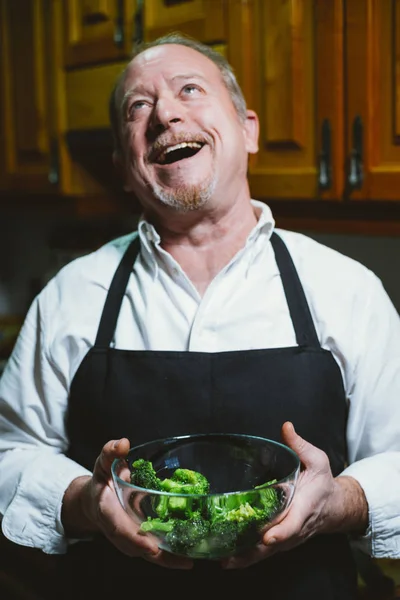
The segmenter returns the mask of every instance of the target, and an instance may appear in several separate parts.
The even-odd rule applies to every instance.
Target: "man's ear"
[[[253,154],[257,153],[259,148],[258,146],[259,130],[259,120],[257,115],[255,111],[251,110],[247,110],[247,114],[246,119],[244,123],[244,133],[245,137],[246,149],[248,153]]]

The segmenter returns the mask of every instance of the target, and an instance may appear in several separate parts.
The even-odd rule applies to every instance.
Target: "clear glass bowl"
[[[280,443],[264,438],[242,434],[215,434],[188,435],[156,440],[131,448],[126,458],[115,460],[112,465],[112,475],[116,492],[121,504],[132,519],[143,530],[143,534],[154,536],[160,548],[176,554],[193,558],[219,559],[241,553],[258,543],[268,526],[286,512],[292,500],[300,469],[300,459],[291,449]],[[200,473],[206,477],[210,485],[208,494],[179,494],[140,487],[131,483],[132,463],[140,458],[151,462],[160,481],[171,478],[177,469],[188,469]]]

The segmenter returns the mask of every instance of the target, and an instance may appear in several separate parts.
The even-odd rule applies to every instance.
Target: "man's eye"
[[[195,93],[200,91],[200,88],[196,85],[192,84],[188,84],[184,86],[182,90],[185,94],[192,95]]]
[[[128,115],[128,116],[132,118],[139,110],[144,108],[146,106],[146,102],[141,100],[139,100],[134,102],[129,106]]]

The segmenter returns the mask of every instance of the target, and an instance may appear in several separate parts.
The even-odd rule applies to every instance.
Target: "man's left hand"
[[[354,478],[346,476],[333,477],[328,457],[325,452],[314,446],[298,435],[291,422],[285,422],[282,428],[282,441],[298,454],[301,462],[301,470],[292,502],[288,511],[280,521],[275,523],[265,532],[262,542],[253,550],[246,554],[223,561],[222,566],[229,569],[247,567],[276,553],[288,550],[304,542],[310,537],[320,533],[351,532],[363,534],[368,524],[368,505],[362,488]]]

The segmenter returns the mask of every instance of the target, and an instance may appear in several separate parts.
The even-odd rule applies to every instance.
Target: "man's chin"
[[[184,185],[173,188],[167,188],[160,186],[155,186],[153,189],[155,197],[163,204],[177,210],[184,211],[196,210],[204,206],[211,197],[214,186],[211,184],[206,185]]]

